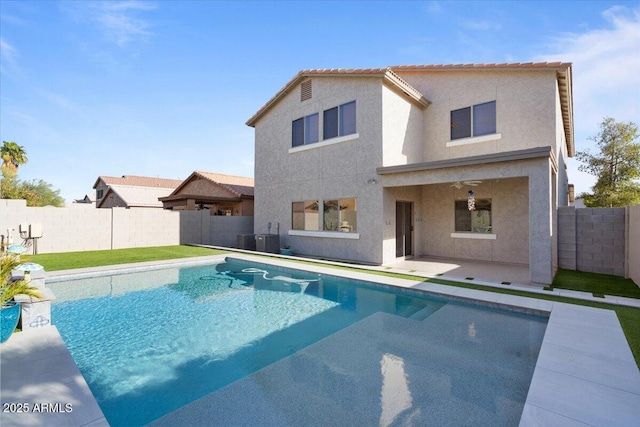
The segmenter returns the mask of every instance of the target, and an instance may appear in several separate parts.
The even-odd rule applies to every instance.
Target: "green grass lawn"
[[[43,265],[46,271],[110,265],[211,255],[232,252],[192,246],[168,246],[97,251],[73,252],[53,254],[45,254],[28,257],[33,262]],[[368,273],[443,284],[454,286],[522,296],[614,310],[617,315],[636,361],[640,368],[640,309],[619,306],[606,303],[585,301],[551,295],[539,294],[521,291],[442,280],[437,278],[429,279],[409,274],[401,274],[384,271],[375,271],[363,269],[356,266],[338,266],[322,265],[338,269],[355,270]],[[632,281],[614,276],[564,270],[559,270],[553,282],[553,287],[589,292],[640,298],[640,290]],[[299,263],[317,264],[312,261],[300,260]]]
[[[560,269],[557,272],[553,282],[552,287],[593,293],[597,294],[612,295],[634,298],[640,298],[640,287],[634,283],[631,279],[626,279],[621,277],[608,275]]]
[[[191,257],[213,255],[225,253],[225,251],[193,246],[178,245],[172,246],[136,248],[93,251],[73,252],[42,254],[26,257],[32,262],[42,265],[46,271],[50,271],[121,264],[184,258]]]

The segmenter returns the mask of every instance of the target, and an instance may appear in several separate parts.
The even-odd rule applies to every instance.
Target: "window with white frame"
[[[315,113],[295,120],[292,123],[292,146],[294,147],[318,142],[319,138],[319,114]]]
[[[496,133],[496,102],[492,101],[464,108],[451,111],[450,121],[451,129],[451,140],[494,134]]]
[[[292,230],[300,230],[319,231],[319,202],[315,200],[311,201],[297,202],[292,202]]]
[[[357,212],[356,201],[355,197],[350,199],[345,199],[325,200],[323,203],[323,230],[328,231],[353,232],[357,232],[357,220],[356,216]]]
[[[327,231],[351,233],[357,232],[357,210],[355,197],[348,199],[336,199],[320,201],[315,200],[292,203],[292,230],[321,231]]]
[[[491,199],[475,199],[475,205],[473,209],[469,211],[469,202],[466,200],[455,200],[455,232],[461,232],[484,233],[492,233],[491,208]]]
[[[356,101],[352,101],[324,111],[323,116],[323,140],[356,133]]]

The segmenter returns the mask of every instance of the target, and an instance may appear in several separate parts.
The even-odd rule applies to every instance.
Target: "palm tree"
[[[0,156],[2,159],[2,164],[1,169],[3,177],[10,178],[16,175],[18,170],[19,166],[28,162],[27,154],[23,146],[19,146],[16,142],[3,141],[3,145],[0,149]]]

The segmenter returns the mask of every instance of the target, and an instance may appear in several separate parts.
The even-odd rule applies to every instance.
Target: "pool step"
[[[429,301],[426,306],[422,307],[417,307],[413,305],[408,306],[399,311],[395,313],[395,315],[401,317],[418,321],[423,321],[432,314],[439,310],[439,309],[446,304],[434,301]]]
[[[424,320],[437,311],[446,304],[436,303],[431,303],[409,316],[409,318],[415,320],[422,321]]]

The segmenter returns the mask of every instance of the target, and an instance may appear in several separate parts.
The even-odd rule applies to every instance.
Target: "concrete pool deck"
[[[555,426],[578,425],[637,426],[640,418],[640,373],[614,311],[425,282],[387,277],[315,265],[303,265],[289,262],[286,258],[269,258],[234,254],[233,257],[273,264],[325,274],[364,280],[461,299],[480,301],[512,310],[549,314],[549,319],[520,422],[520,426]],[[1,386],[1,403],[76,403],[72,412],[30,414],[1,412],[0,425],[108,425],[101,412],[55,328],[50,327],[14,335],[0,347],[2,377]],[[202,399],[212,399],[213,393],[158,420],[158,425],[209,424]],[[250,409],[270,404],[268,395],[263,393],[261,402],[246,406],[246,422],[259,420],[261,425],[270,425],[269,421],[286,419],[286,413],[278,412],[273,405],[268,413],[251,414]],[[117,271],[149,269],[159,265],[179,265],[210,262],[224,259],[226,254],[202,259],[197,259],[119,266]],[[79,273],[86,277],[114,270],[114,266],[104,268],[67,271],[48,275],[48,280],[65,280]],[[639,307],[638,300],[594,298],[595,301]],[[37,361],[37,369],[25,364],[25,356]],[[587,300],[594,297],[580,293],[576,297]],[[408,273],[403,270],[381,268],[385,271]],[[515,289],[514,285],[493,285],[497,287]],[[571,296],[565,291],[562,296]],[[198,408],[198,412],[188,410]]]

